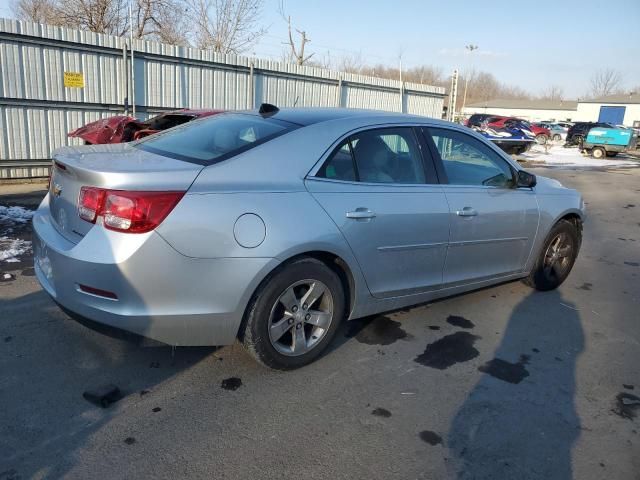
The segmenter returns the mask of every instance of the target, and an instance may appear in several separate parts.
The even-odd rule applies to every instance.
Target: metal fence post
[[[128,75],[129,77],[127,54],[127,50],[126,39],[123,39],[122,52],[122,60],[123,62],[121,79],[122,83],[122,90],[124,93],[124,100],[123,98],[124,106],[124,114],[127,115],[129,114],[129,94],[128,90],[129,88]]]

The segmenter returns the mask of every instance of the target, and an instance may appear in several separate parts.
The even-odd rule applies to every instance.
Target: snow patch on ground
[[[544,147],[540,145],[534,145],[531,150],[518,156],[518,158],[529,162],[544,163],[550,165],[575,166],[592,167],[607,167],[622,166],[627,167],[640,166],[640,162],[629,158],[622,158],[612,157],[604,159],[596,159],[588,155],[580,153],[577,148],[565,148],[558,145],[554,145],[550,147],[548,153],[546,153]]]
[[[14,206],[8,207],[0,205],[0,222],[11,222],[15,223],[24,224],[28,223],[31,219],[35,211],[24,208],[20,206]]]
[[[9,263],[13,263],[21,261],[17,257],[31,252],[32,246],[32,242],[30,241],[19,239],[15,239],[4,236],[0,237],[0,260]]]

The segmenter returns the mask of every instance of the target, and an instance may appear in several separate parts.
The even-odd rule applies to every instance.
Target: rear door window
[[[138,148],[165,156],[204,165],[209,165],[226,159],[294,129],[299,126],[271,118],[263,118],[259,116],[247,114],[225,113],[197,120],[160,133],[149,137],[135,145]]]
[[[317,173],[317,177],[346,181],[358,181],[368,183],[403,184],[425,184],[425,173],[418,141],[412,128],[408,127],[369,130],[357,133],[345,140],[334,152]]]

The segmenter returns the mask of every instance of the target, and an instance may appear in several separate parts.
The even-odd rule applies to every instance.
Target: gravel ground
[[[583,248],[572,275],[557,292],[536,293],[517,281],[407,310],[347,323],[324,358],[306,368],[288,373],[273,372],[256,365],[238,345],[220,349],[196,348],[142,347],[94,332],[67,318],[40,289],[26,257],[21,264],[2,264],[0,268],[16,277],[0,284],[0,478],[208,478],[241,479],[294,478],[317,479],[357,478],[378,479],[639,479],[640,465],[640,200],[640,169],[597,170],[537,169],[533,173],[551,176],[582,190],[589,205]],[[104,410],[83,399],[83,392],[110,383],[117,385],[125,396]],[[21,204],[21,197],[0,197],[0,204]]]

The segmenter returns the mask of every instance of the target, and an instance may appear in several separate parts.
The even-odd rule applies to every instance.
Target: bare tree
[[[331,54],[329,50],[328,50],[323,54],[320,57],[316,56],[314,60],[308,60],[307,65],[321,68],[326,69],[333,69],[333,60]],[[286,55],[286,60],[290,62],[290,56],[288,51]]]
[[[373,76],[371,72],[365,72],[364,69],[366,68],[363,60],[362,53],[358,51],[358,53],[343,55],[340,59],[337,64],[337,69],[343,72],[357,74],[367,74]]]
[[[54,2],[55,15],[58,19],[60,24],[64,26],[95,32],[123,36],[128,30],[128,5],[125,0],[58,0]]]
[[[287,22],[288,28],[288,41],[284,42],[288,47],[290,61],[294,61],[298,65],[303,65],[309,61],[314,55],[314,53],[305,56],[305,45],[311,41],[307,36],[306,30],[295,29],[299,37],[299,43],[295,42],[293,37],[292,28],[291,17],[285,13],[283,0],[281,0],[279,4],[278,10],[282,18]]]
[[[430,66],[426,66],[422,66],[407,70],[405,76],[408,81],[422,84],[433,85],[442,85],[448,83],[448,79],[446,79],[441,68]]]
[[[552,100],[556,101],[562,99],[564,95],[564,91],[563,88],[557,85],[552,85],[545,89],[540,97],[540,98],[544,100]]]
[[[16,0],[11,5],[12,10],[18,19],[30,21],[38,23],[58,25],[59,23],[55,17],[55,5],[53,0]]]
[[[183,2],[179,0],[135,0],[133,11],[133,34],[134,38],[150,38],[163,42],[173,44],[184,45],[188,43],[187,39],[188,23],[186,19],[188,10],[188,6]]]
[[[195,26],[195,44],[200,48],[211,49],[216,52],[226,54],[230,53],[237,54],[244,52],[256,43],[261,36],[267,31],[259,25],[260,14],[263,2],[262,0],[187,0],[190,10],[190,17],[193,21]]]
[[[94,32],[122,36],[130,32],[128,0],[16,0],[12,7],[19,18],[36,22],[87,30]],[[172,43],[186,43],[186,26],[183,13],[185,6],[182,0],[132,0],[133,12],[133,38],[147,38]]]
[[[608,68],[604,68],[596,71],[590,78],[590,90],[589,94],[593,97],[607,96],[621,90],[622,76],[618,71]]]

